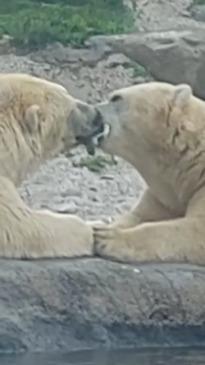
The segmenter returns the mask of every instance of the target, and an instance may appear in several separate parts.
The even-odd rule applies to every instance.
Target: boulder
[[[104,50],[100,49],[96,52],[91,49],[83,48],[74,48],[66,46],[58,42],[53,44],[47,45],[46,49],[41,49],[31,53],[29,55],[32,60],[36,62],[45,62],[49,64],[57,65],[61,65],[61,67],[70,66],[70,67],[78,65],[78,67],[83,66],[95,67],[98,62],[103,58],[104,54]]]
[[[195,94],[205,100],[205,38],[204,36],[205,26],[201,25],[196,29],[192,30],[178,31],[152,32],[129,34],[125,35],[105,36],[96,36],[91,38],[87,44],[93,48],[100,49],[104,52],[114,52],[123,53],[132,60],[140,64],[146,68],[156,80],[161,81],[170,82],[175,84],[182,83],[187,83],[192,86]]]
[[[34,261],[0,260],[0,352],[43,351],[67,351],[85,349],[153,346],[184,346],[205,345],[205,268],[196,266],[168,264],[152,265],[127,265],[96,258],[86,258],[73,260],[44,260]]]

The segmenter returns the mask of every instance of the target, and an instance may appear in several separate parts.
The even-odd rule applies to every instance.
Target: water
[[[0,356],[0,365],[205,365],[205,349],[192,349],[187,349],[141,350],[111,351],[113,352],[99,351],[85,351],[66,354],[55,354],[33,355],[29,354],[16,356]]]

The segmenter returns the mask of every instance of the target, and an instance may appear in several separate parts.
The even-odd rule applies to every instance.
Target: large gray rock
[[[90,39],[88,44],[97,49],[99,48],[107,52],[119,52],[123,53],[131,59],[146,67],[155,79],[176,84],[185,82],[190,84],[193,88],[196,95],[205,99],[205,38],[204,36],[205,28],[202,24],[198,29],[182,31],[174,31],[158,32],[140,33],[116,36],[103,36],[93,37]]]
[[[58,42],[53,44],[48,45],[45,49],[41,49],[32,53],[30,53],[30,57],[33,61],[38,62],[45,62],[49,64],[60,65],[62,67],[69,66],[72,68],[73,65],[74,69],[77,65],[78,67],[87,66],[94,67],[102,58],[105,52],[101,49],[98,49],[97,52],[85,48],[81,48],[77,49],[67,46],[67,47]]]
[[[205,345],[205,268],[182,265],[127,265],[91,258],[92,259],[36,261],[22,261],[0,260],[0,351],[51,351],[55,350],[68,351],[76,349],[94,348],[101,347],[154,346]]]

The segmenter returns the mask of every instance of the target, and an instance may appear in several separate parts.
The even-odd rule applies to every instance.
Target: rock
[[[151,77],[150,76],[146,78],[139,76],[134,78],[133,79],[132,85],[133,83],[133,85],[140,84],[146,82],[151,81]]]
[[[110,52],[124,53],[129,58],[145,67],[152,75],[156,80],[174,83],[174,84],[183,83],[189,83],[193,88],[195,94],[205,100],[205,40],[204,35],[205,27],[202,25],[195,30],[177,31],[155,32],[142,33],[114,36],[102,36],[92,37],[89,41],[90,46],[97,49],[98,48],[106,49],[110,48]]]
[[[12,46],[12,42],[13,38],[8,35],[4,34],[0,39],[0,55],[1,55],[5,54],[10,53],[14,50]]]
[[[114,348],[133,346],[137,347],[146,346],[196,346],[205,345],[205,268],[187,265],[127,265],[94,258],[88,259],[62,260],[17,261],[13,260],[1,260],[0,279],[0,351],[7,352],[34,351],[64,351],[68,352],[72,350],[102,347],[109,347]]]
[[[51,203],[49,207],[45,207],[52,210],[54,211],[54,212],[70,214],[76,214],[78,210],[78,208],[76,204],[74,202],[64,201],[64,199],[60,198],[62,199],[57,199],[59,200],[55,202],[55,201]]]
[[[190,29],[196,27],[197,29],[197,21],[190,17],[190,8],[193,4],[194,0],[173,0],[169,1],[165,0],[132,0],[135,1],[137,7],[136,12],[136,25],[138,30],[151,31],[151,32],[156,31],[163,30],[163,31],[172,29],[179,30]]]
[[[114,54],[109,56],[108,56],[107,60],[104,62],[104,66],[110,68],[114,68],[118,66],[129,67],[133,67],[133,63],[129,58],[122,54]]]
[[[191,7],[191,15],[194,19],[198,21],[205,22],[205,5],[193,5],[195,6]]]
[[[98,52],[94,52],[86,48],[76,49],[68,46],[64,46],[58,42],[57,43],[49,45],[43,50],[36,51],[30,54],[30,58],[36,62],[47,62],[51,64],[64,66],[67,65],[71,66],[73,63],[74,65],[78,64],[78,67],[87,66],[93,67],[97,64],[99,60],[101,60],[106,53],[106,49],[98,49]]]

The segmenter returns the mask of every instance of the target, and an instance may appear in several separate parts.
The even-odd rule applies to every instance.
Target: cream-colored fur
[[[97,255],[128,262],[164,261],[187,262],[205,264],[205,102],[193,96],[191,88],[187,85],[180,85],[176,86],[165,83],[152,82],[115,91],[107,102],[97,105],[105,123],[109,124],[111,128],[111,133],[101,144],[102,149],[109,153],[118,155],[131,163],[142,175],[148,186],[138,205],[131,212],[120,218],[110,225],[95,226],[95,251]]]
[[[91,227],[79,218],[71,215],[57,214],[47,211],[35,211],[26,206],[17,192],[16,188],[28,173],[32,172],[45,160],[54,156],[60,152],[66,152],[77,143],[76,137],[86,137],[89,132],[89,127],[95,119],[96,111],[93,107],[72,98],[62,86],[42,79],[20,74],[0,74],[0,81],[0,257],[17,258],[63,257],[91,255],[93,240]]]

